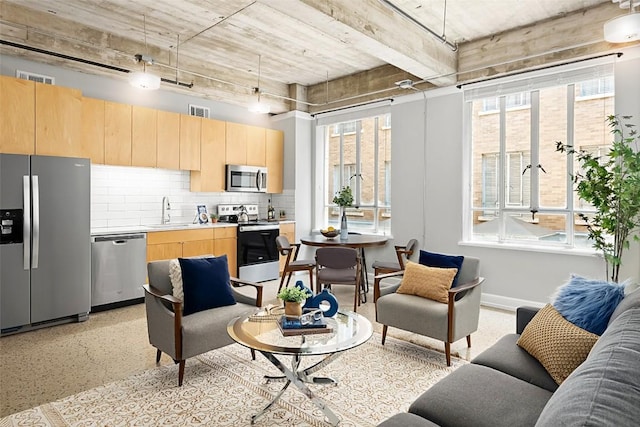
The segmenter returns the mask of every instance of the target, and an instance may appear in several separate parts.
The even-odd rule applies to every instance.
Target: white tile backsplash
[[[186,171],[146,168],[97,165],[92,165],[91,184],[91,227],[95,228],[160,224],[161,218],[163,196],[169,196],[171,221],[177,223],[190,222],[195,218],[197,205],[206,205],[209,212],[217,212],[217,204],[251,203],[259,205],[260,218],[266,218],[268,201],[270,196],[278,217],[280,210],[284,209],[287,213],[287,219],[295,219],[295,199],[293,190],[286,190],[281,194],[235,193],[202,193],[190,192],[190,173]]]

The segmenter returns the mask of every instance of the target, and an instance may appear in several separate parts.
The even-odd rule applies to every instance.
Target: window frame
[[[486,246],[503,245],[525,249],[541,250],[547,252],[562,252],[593,253],[593,248],[577,245],[575,233],[577,225],[585,225],[576,220],[579,213],[590,214],[595,211],[585,206],[578,206],[573,202],[576,196],[570,175],[573,173],[574,156],[567,156],[566,207],[541,207],[538,198],[540,188],[538,167],[529,167],[531,192],[530,199],[530,207],[520,208],[507,204],[508,195],[504,194],[508,170],[505,136],[506,111],[512,110],[506,100],[509,95],[501,95],[496,97],[499,101],[498,111],[487,111],[485,98],[493,100],[493,96],[480,92],[484,96],[465,97],[465,162],[467,169],[466,178],[467,184],[465,194],[462,244]],[[567,96],[567,136],[564,141],[568,144],[573,144],[575,110],[576,104],[584,99],[612,97],[615,107],[615,82],[612,70],[606,77],[596,77],[591,80],[600,79],[599,86],[607,89],[604,93],[589,97],[582,97],[576,90],[576,85],[587,80],[581,80],[570,83],[553,84],[551,77],[548,85],[539,85],[534,89],[527,91],[530,95],[531,122],[537,124],[531,126],[530,155],[530,165],[539,165],[539,133],[545,124],[540,122],[540,105],[539,96],[542,89],[558,86],[566,86]],[[535,215],[541,216],[550,215],[564,216],[565,231],[557,230],[566,233],[566,240],[561,242],[537,241],[529,241],[522,238],[508,238],[504,228],[505,217],[515,215],[531,218],[526,222],[539,222],[533,218],[530,210],[535,210]],[[483,114],[500,113],[499,124],[500,141],[498,153],[489,151],[480,153],[474,153],[474,121]],[[488,206],[484,203],[485,187],[485,155],[498,154],[498,170],[497,175],[498,205],[494,208]],[[474,217],[481,222],[497,218],[501,223],[495,239],[474,237]],[[476,201],[478,187],[474,188],[473,179],[475,167],[481,167],[482,182],[479,186],[482,193]],[[476,107],[476,116],[474,117],[474,101],[482,101],[480,108]],[[607,145],[597,144],[599,149]],[[480,159],[479,165],[474,158]]]

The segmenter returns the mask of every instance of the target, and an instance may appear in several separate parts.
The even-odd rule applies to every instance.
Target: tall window
[[[353,207],[346,209],[350,230],[366,232],[390,232],[391,207],[390,196],[391,146],[391,132],[390,113],[358,120],[327,125],[326,140],[324,145],[325,165],[324,211],[322,224],[339,227],[339,209],[332,201],[335,194],[346,186],[350,186],[354,196]]]
[[[577,148],[605,154],[612,140],[605,118],[614,112],[614,99],[612,67],[600,66],[595,73],[597,77],[585,78],[587,71],[582,70],[567,77],[566,73],[559,78],[552,77],[519,83],[511,82],[506,85],[474,89],[464,94],[469,104],[467,122],[471,137],[471,166],[467,239],[471,241],[509,242],[527,245],[554,245],[564,247],[590,247],[584,222],[579,217],[580,212],[587,215],[593,212],[592,207],[580,200],[573,190],[571,175],[578,167],[577,162],[565,154],[556,151],[556,140],[571,144]],[[490,93],[493,89],[504,94],[500,96]]]

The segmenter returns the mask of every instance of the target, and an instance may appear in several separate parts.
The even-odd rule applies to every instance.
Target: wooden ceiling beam
[[[309,106],[309,112],[316,113],[389,98],[400,95],[406,95],[407,91],[396,86],[397,81],[409,79],[415,81],[420,80],[416,77],[389,64],[380,67],[333,80],[327,83],[323,83],[307,87],[307,101],[315,105]],[[414,87],[419,90],[426,90],[436,87],[430,83],[420,83]]]
[[[607,2],[592,8],[568,14],[559,18],[551,19],[541,22],[459,45],[458,66],[459,64],[458,81],[467,82],[514,72],[526,70],[615,51],[625,45],[606,43],[603,38],[603,26],[606,21],[624,13],[615,3]]]
[[[376,0],[362,0],[357,2],[336,0],[309,0],[281,1],[257,0],[294,18],[304,17],[304,22],[320,31],[336,37],[352,48],[368,54],[422,79],[427,79],[438,86],[454,84],[457,59],[456,53],[438,41],[431,35],[414,24],[409,22]]]
[[[168,80],[175,80],[176,72],[171,67],[175,67],[175,53],[169,49],[163,49],[117,35],[104,32],[52,15],[28,9],[16,4],[3,3],[0,14],[0,38],[20,45],[133,71],[141,67],[133,61],[136,53],[145,53],[154,58],[157,65],[152,66],[153,72]],[[257,85],[256,76],[252,73],[203,63],[199,58],[190,57],[181,53],[179,67],[183,71],[179,73],[179,81],[187,83],[194,82],[193,88],[189,88],[163,83],[162,88],[243,106],[255,101],[255,96],[251,88]],[[9,46],[0,46],[0,52],[49,64],[53,64],[93,74],[109,75],[124,79],[126,73],[79,62]],[[289,102],[285,99],[289,94],[288,85],[263,78],[260,83],[261,89],[274,95],[264,99],[271,107],[273,113],[289,112]],[[169,67],[161,67],[160,63]]]

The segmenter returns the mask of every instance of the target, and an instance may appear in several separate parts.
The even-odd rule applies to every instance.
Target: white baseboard
[[[481,298],[481,305],[494,308],[515,312],[518,307],[523,306],[543,307],[545,304],[543,303],[532,301],[507,297],[492,294],[482,293]]]

